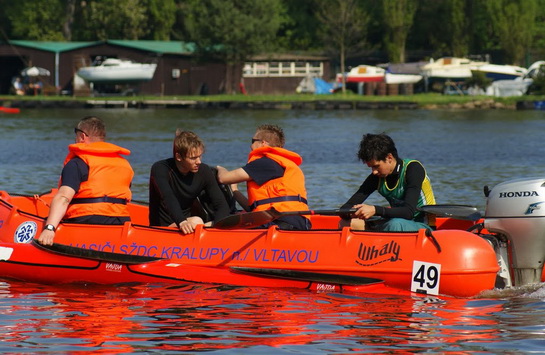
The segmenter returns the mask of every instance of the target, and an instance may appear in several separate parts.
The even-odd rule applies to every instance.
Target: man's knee
[[[392,218],[383,224],[382,229],[383,231],[392,232],[415,232],[423,228],[429,228],[425,224],[417,222],[412,220],[408,220],[400,218]]]
[[[391,232],[403,231],[406,229],[406,225],[403,223],[403,219],[397,218],[392,218],[387,221],[383,224],[381,229],[384,231]]]

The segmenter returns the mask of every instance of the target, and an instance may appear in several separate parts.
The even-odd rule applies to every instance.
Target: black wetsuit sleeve
[[[403,206],[388,208],[380,206],[375,206],[376,210],[376,215],[388,218],[403,218],[409,220],[413,219],[415,212],[416,212],[418,200],[422,189],[422,185],[425,178],[425,171],[422,165],[417,162],[412,162],[406,167],[405,184],[405,189],[404,202]]]
[[[351,209],[354,205],[363,203],[369,196],[372,193],[377,190],[379,178],[374,175],[370,174],[364,181],[357,191],[352,195],[347,202],[341,206],[341,209]]]
[[[175,173],[172,166],[168,165],[168,160],[163,160],[153,164],[150,175],[150,224],[153,225],[167,226],[173,222],[177,225],[189,217],[188,211],[184,211],[178,200],[179,192],[174,190],[173,186],[176,186],[174,179],[176,179]]]
[[[208,165],[202,164],[199,170],[199,173],[202,177],[204,181],[205,190],[210,199],[212,203],[212,208],[214,212],[214,222],[216,222],[230,214],[229,206],[219,186],[214,173]]]

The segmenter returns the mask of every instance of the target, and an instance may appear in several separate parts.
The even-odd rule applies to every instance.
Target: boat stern
[[[484,225],[487,230],[498,235],[501,240],[507,241],[508,245],[513,282],[516,287],[528,284],[541,282],[543,278],[543,265],[545,261],[545,178],[527,178],[513,180],[499,184],[489,191],[487,200]]]

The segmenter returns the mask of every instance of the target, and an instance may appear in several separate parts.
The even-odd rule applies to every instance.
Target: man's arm
[[[157,193],[159,198],[163,200],[166,211],[176,225],[177,226],[187,218],[182,209],[178,200],[178,195],[172,188],[170,184],[171,174],[170,168],[167,163],[163,161],[159,161],[152,165],[150,176],[150,192]]]
[[[240,191],[238,189],[237,183],[251,180],[250,176],[243,168],[239,168],[232,171],[229,171],[223,167],[217,165],[217,178],[219,183],[226,184],[230,184],[233,191],[233,196],[240,206],[246,211],[250,210],[247,197]]]
[[[375,191],[378,185],[378,178],[374,175],[370,174],[365,180],[355,193],[351,196],[347,202],[341,206],[341,209],[349,209],[356,205],[361,204],[368,198],[371,193]]]
[[[205,184],[205,189],[206,193],[209,197],[212,203],[212,207],[214,212],[214,220],[217,221],[229,215],[229,206],[225,197],[219,186],[215,176],[211,169],[206,165],[204,164],[199,168],[202,169],[202,174]]]
[[[251,178],[247,172],[243,168],[239,168],[231,171],[228,171],[225,167],[217,166],[218,175],[218,179],[219,183],[226,184],[231,184],[238,183],[251,180]]]
[[[51,224],[56,228],[64,216],[71,201],[76,192],[73,188],[64,185],[59,188],[56,194],[53,198],[51,203],[50,208],[49,214],[46,220],[45,224]],[[38,238],[38,242],[44,245],[52,245],[55,234],[55,231],[43,230]]]

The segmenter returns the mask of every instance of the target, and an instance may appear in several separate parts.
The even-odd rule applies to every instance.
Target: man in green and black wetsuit
[[[400,159],[393,141],[387,134],[381,134],[364,134],[358,153],[358,158],[372,170],[370,174],[352,197],[343,205],[341,209],[355,208],[358,210],[350,217],[366,220],[373,216],[379,216],[385,219],[376,225],[375,229],[385,231],[416,231],[423,228],[431,228],[426,222],[424,213],[417,210],[424,205],[436,204],[430,181],[422,164],[418,160]],[[380,206],[368,205],[363,203],[374,191],[378,191],[390,203],[390,208]]]

